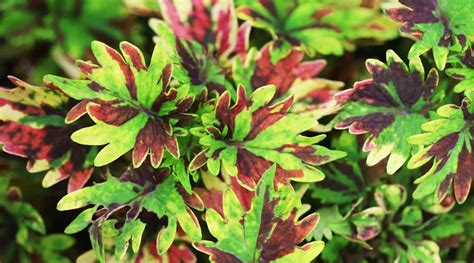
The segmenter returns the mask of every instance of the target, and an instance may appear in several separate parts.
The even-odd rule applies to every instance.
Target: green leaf
[[[454,92],[468,92],[474,89],[474,57],[472,53],[472,47],[468,47],[464,54],[459,54],[451,56],[448,61],[453,67],[446,69],[446,73],[451,77],[460,81],[454,88]]]
[[[236,176],[240,183],[247,188],[254,189],[260,178],[267,169],[276,163],[277,172],[274,180],[279,184],[288,184],[290,180],[305,182],[314,182],[322,180],[324,176],[322,172],[314,167],[345,156],[343,152],[330,150],[326,148],[315,144],[323,139],[324,135],[312,137],[305,137],[300,134],[313,127],[315,123],[312,118],[287,113],[292,101],[291,97],[271,106],[270,102],[275,92],[274,86],[266,86],[258,89],[247,99],[245,90],[241,85],[238,89],[238,98],[234,106],[230,107],[230,94],[226,91],[219,99],[216,106],[215,117],[219,123],[204,123],[205,127],[199,134],[202,152],[196,155],[190,165],[191,170],[196,170],[207,163],[207,167],[212,174],[219,174],[221,163],[232,176]]]
[[[399,223],[398,224],[402,226],[415,226],[420,224],[423,220],[422,212],[420,208],[415,206],[408,206],[403,209],[402,213],[402,217]]]
[[[337,206],[331,206],[333,207],[324,208],[317,210],[320,217],[320,222],[319,220],[317,227],[313,230],[315,240],[322,240],[323,236],[328,240],[331,240],[333,237],[333,233],[337,235],[344,236],[349,236],[353,233],[349,222],[341,215]]]
[[[81,231],[87,227],[92,221],[92,218],[97,209],[96,207],[92,207],[92,208],[87,209],[82,212],[68,225],[64,231],[67,234],[73,234]]]
[[[360,164],[364,157],[363,155],[359,153],[359,147],[355,137],[348,133],[344,133],[338,138],[333,140],[331,145],[334,149],[346,152],[347,153],[347,157],[322,166],[321,169],[326,176],[325,179],[313,185],[310,185],[311,195],[314,198],[320,199],[324,204],[347,204],[356,200],[363,196],[366,192],[366,184]]]
[[[107,226],[116,232],[116,219],[108,219],[115,212],[125,207],[129,207],[125,222],[119,231],[115,248],[115,260],[120,260],[124,255],[130,239],[132,240],[132,250],[137,253],[145,226],[138,218],[143,208],[154,214],[159,218],[168,217],[168,227],[164,234],[160,231],[159,237],[167,236],[166,242],[160,242],[160,253],[165,253],[171,244],[169,237],[173,237],[177,230],[176,223],[177,221],[183,231],[193,240],[201,240],[201,230],[196,217],[186,203],[184,198],[178,190],[177,180],[174,176],[170,176],[168,168],[155,170],[148,166],[143,166],[136,170],[129,170],[119,178],[109,176],[105,182],[81,189],[67,195],[60,200],[57,207],[60,210],[68,210],[80,208],[89,205],[96,206],[84,211],[68,226],[68,231],[79,231],[87,222],[92,224],[89,230],[92,243],[98,257],[101,261],[105,260],[104,247],[102,236]],[[92,221],[88,218],[101,206],[101,215]]]
[[[168,222],[168,226],[166,228],[162,228],[159,233],[157,237],[156,246],[157,244],[157,250],[160,255],[165,253],[171,245],[173,242],[175,238],[177,225],[177,221],[172,219],[171,218]]]
[[[124,256],[127,250],[129,244],[129,240],[132,239],[132,249],[134,253],[138,253],[143,233],[145,229],[146,224],[138,220],[133,220],[135,221],[126,222],[122,228],[120,233],[116,240],[115,245],[115,258],[118,262]]]
[[[383,208],[389,212],[393,213],[397,212],[400,207],[404,205],[407,199],[407,190],[402,185],[394,184],[389,185],[385,184],[378,187],[374,193],[374,197],[379,206]]]
[[[385,212],[382,208],[378,207],[369,207],[351,216],[350,220],[352,224],[354,224],[356,228],[356,238],[363,241],[369,240],[379,235],[382,230],[382,222],[385,216]]]
[[[324,245],[319,241],[309,243],[302,247],[296,247],[315,227],[319,219],[318,215],[312,214],[298,222],[297,219],[299,214],[300,204],[296,195],[290,186],[284,186],[275,192],[273,185],[273,177],[276,170],[273,165],[264,175],[258,186],[249,211],[244,211],[235,193],[229,189],[223,195],[223,216],[213,209],[209,209],[206,213],[206,219],[211,234],[217,238],[218,242],[203,241],[193,244],[197,249],[210,255],[210,260],[219,262],[232,260],[244,262],[265,261],[285,261],[290,262],[298,257],[301,262],[310,262],[320,253]]]
[[[114,0],[95,1],[93,0],[82,0],[81,7],[78,11],[74,6],[74,3],[67,3],[57,0],[48,0],[49,16],[43,17],[49,28],[54,28],[60,31],[62,39],[61,47],[66,54],[73,58],[78,58],[84,55],[89,46],[90,42],[96,37],[98,31],[112,41],[117,41],[125,37],[123,31],[112,23],[114,21],[124,21],[127,15],[127,11],[124,4],[118,3]],[[115,8],[110,8],[112,6]]]
[[[99,65],[83,61],[77,62],[79,68],[86,77],[86,80],[74,80],[48,75],[44,80],[75,99],[83,100],[69,112],[67,121],[72,122],[87,113],[96,125],[79,130],[70,137],[76,142],[87,145],[106,145],[98,154],[93,163],[97,166],[101,166],[111,163],[121,156],[133,149],[132,160],[134,167],[140,166],[150,154],[151,164],[157,169],[163,158],[165,149],[176,158],[180,156],[177,140],[173,132],[172,124],[186,116],[185,112],[191,107],[194,98],[186,93],[190,89],[186,84],[173,89],[169,87],[173,72],[171,55],[167,46],[157,46],[154,50],[150,64],[146,65],[143,55],[138,48],[127,42],[121,42],[120,47],[122,54],[103,43],[95,41],[92,45],[92,51]]]
[[[75,243],[73,238],[69,236],[61,234],[54,234],[44,237],[41,241],[41,246],[45,249],[57,251],[61,251],[66,250],[72,247]]]

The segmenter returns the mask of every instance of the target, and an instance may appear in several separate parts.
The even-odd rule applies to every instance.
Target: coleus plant
[[[315,55],[350,55],[359,44],[372,44],[397,37],[396,25],[380,12],[378,1],[305,1],[159,0],[152,4],[141,1],[127,4],[136,14],[153,16],[148,23],[156,35],[152,54],[128,42],[118,44],[120,51],[100,41],[91,41],[92,54],[77,62],[77,78],[46,75],[42,86],[32,85],[10,76],[14,89],[0,89],[0,140],[6,152],[29,159],[27,167],[30,172],[48,170],[42,184],[48,187],[68,178],[68,193],[57,204],[57,210],[84,209],[64,230],[69,235],[88,228],[92,249],[78,258],[79,262],[101,261],[136,262],[158,261],[193,262],[207,257],[215,262],[312,262],[321,252],[323,261],[339,261],[344,250],[355,254],[357,260],[411,262],[415,261],[440,262],[449,247],[463,241],[462,228],[474,225],[468,213],[454,202],[467,204],[472,182],[473,63],[471,50],[472,18],[465,10],[473,4],[466,0],[399,1],[405,6],[385,9],[388,16],[403,23],[402,30],[416,38],[407,64],[392,50],[387,51],[386,62],[370,59],[365,63],[370,77],[341,92],[344,83],[327,79],[326,60]],[[83,27],[63,39],[75,56],[81,55],[91,40],[89,29],[103,31],[114,38],[122,38],[122,34],[108,23],[121,8],[101,16],[101,4],[86,0],[79,18]],[[435,60],[424,61],[425,66],[438,66],[425,73],[421,55],[432,49]],[[333,150],[326,147],[325,136],[314,132],[327,132],[333,140]],[[72,20],[58,19],[60,28],[69,28]],[[44,242],[47,248],[65,236],[61,235]],[[72,5],[58,6],[51,0],[53,6],[73,13]],[[338,131],[331,131],[334,123],[335,129],[349,129],[337,140]],[[255,40],[250,38],[251,26],[257,27]],[[92,184],[87,184],[94,171],[98,175]],[[24,220],[39,220],[36,212]],[[89,23],[87,14],[100,17]],[[44,229],[30,229],[43,235]]]
[[[15,77],[9,76],[10,81],[17,87],[13,89],[0,89],[0,137],[0,141],[3,145],[3,151],[28,159],[27,168],[30,172],[48,171],[43,179],[43,187],[49,187],[65,179],[69,179],[68,186],[69,192],[79,189],[87,182],[94,169],[92,160],[96,154],[95,148],[80,145],[75,143],[68,137],[81,126],[74,125],[65,125],[64,119],[68,111],[72,106],[70,98],[61,93],[53,86],[40,87],[31,85]]]
[[[294,247],[299,243],[312,231],[318,222],[319,218],[317,214],[312,214],[298,221],[299,210],[301,205],[298,198],[291,187],[287,186],[281,188],[275,192],[273,179],[277,168],[273,166],[264,173],[252,200],[250,208],[246,211],[240,202],[236,194],[230,188],[224,191],[222,205],[222,214],[213,209],[206,210],[206,220],[211,234],[219,240],[215,243],[210,241],[203,241],[194,245],[197,249],[210,255],[212,261],[223,262],[291,262],[299,261],[310,262],[323,250],[324,242],[316,241],[306,244],[302,247]],[[280,195],[286,196],[282,199]]]
[[[99,260],[105,260],[105,248],[103,239],[104,225],[114,229],[118,219],[109,219],[112,215],[122,211],[125,215],[125,221],[120,229],[115,241],[114,257],[117,261],[123,258],[130,243],[135,254],[139,250],[142,236],[146,226],[139,217],[144,209],[155,214],[160,218],[166,216],[168,220],[166,228],[162,228],[158,234],[156,246],[160,255],[167,251],[175,238],[178,224],[192,240],[201,240],[201,229],[194,214],[188,205],[192,205],[199,209],[203,206],[198,197],[186,194],[185,190],[176,185],[177,181],[175,177],[169,173],[169,168],[155,170],[150,166],[143,166],[136,170],[129,170],[119,178],[109,176],[105,182],[81,189],[67,195],[60,200],[57,207],[60,210],[67,210],[79,208],[90,205],[94,206],[83,211],[66,229],[65,233],[75,233],[92,224],[89,230],[92,245]],[[100,213],[100,216],[92,220],[96,213]],[[110,193],[105,195],[102,193]]]
[[[278,53],[285,54],[294,46],[300,48],[312,56],[316,53],[342,55],[345,50],[354,50],[356,41],[360,39],[367,39],[386,40],[396,37],[395,27],[386,17],[382,16],[380,10],[364,7],[362,1],[358,0],[342,1],[333,0],[311,1],[292,0],[292,1],[237,0],[238,12],[239,17],[251,21],[253,26],[261,28],[270,32],[277,43]]]
[[[387,14],[393,19],[403,23],[401,31],[409,34],[418,40],[412,46],[408,55],[409,59],[420,56],[429,50],[433,50],[433,56],[437,66],[440,70],[445,68],[449,52],[460,52],[468,46],[470,46],[470,41],[469,37],[474,34],[473,17],[470,11],[474,6],[474,2],[467,0],[452,1],[448,0],[401,0],[402,7],[387,8]]]
[[[342,216],[337,206],[329,207],[319,210],[320,216],[328,216],[328,221],[320,223],[315,232],[318,238],[323,236],[329,240],[328,246],[332,249],[361,249],[350,245],[359,243],[369,248],[385,255],[387,261],[412,262],[420,261],[441,262],[441,250],[440,245],[453,245],[461,235],[466,222],[459,215],[451,214],[430,215],[422,210],[422,206],[416,202],[407,205],[407,192],[403,186],[396,184],[389,185],[383,184],[375,188],[374,197],[375,203],[367,202],[367,208],[361,210],[357,207],[347,215]],[[336,261],[331,254],[323,254],[323,259],[332,262]],[[380,256],[368,252],[364,258],[368,260],[374,257],[380,258]],[[341,236],[347,242],[340,242]],[[357,206],[363,206],[360,202]],[[449,220],[452,224],[446,224]]]
[[[294,48],[287,55],[273,62],[272,58],[273,50],[273,44],[267,44],[258,51],[252,49],[245,57],[234,60],[232,77],[236,83],[243,83],[247,90],[252,90],[265,85],[275,85],[276,93],[273,99],[275,101],[279,101],[293,95],[294,102],[290,110],[291,112],[314,118],[318,120],[328,115],[334,114],[337,110],[333,96],[335,92],[344,86],[343,82],[319,78],[317,77],[328,63],[324,60],[320,59],[308,61],[303,61],[305,53]],[[325,126],[319,125],[312,129],[319,130],[323,130]]]
[[[183,85],[175,89],[169,86],[172,75],[173,65],[170,60],[165,45],[155,49],[149,66],[147,66],[140,50],[128,42],[121,42],[122,55],[110,47],[100,42],[92,42],[92,48],[93,52],[100,65],[96,65],[85,61],[79,61],[78,66],[88,79],[83,80],[71,80],[55,76],[46,76],[45,81],[54,85],[70,96],[80,101],[68,114],[66,121],[73,122],[86,113],[91,117],[96,125],[76,131],[71,137],[76,142],[87,145],[106,145],[97,155],[94,161],[95,165],[100,166],[108,164],[133,149],[132,160],[134,167],[139,167],[150,154],[151,166],[157,168],[161,163],[165,149],[177,159],[180,155],[176,136],[179,130],[173,131],[173,125],[181,119],[191,117],[185,112],[192,106],[193,96],[188,94],[189,86]]]
[[[187,0],[179,3],[171,0],[159,0],[160,9],[162,10],[164,20],[172,29],[176,37],[188,40],[192,40],[202,45],[209,54],[215,54],[218,61],[224,63],[231,57],[236,55],[245,54],[248,44],[248,40],[250,32],[250,23],[245,23],[239,26],[236,16],[234,4],[232,0],[207,1],[203,0]]]
[[[205,86],[211,91],[223,92],[230,84],[226,78],[233,60],[237,57],[244,57],[249,46],[250,23],[245,23],[239,26],[236,16],[233,0],[205,1],[201,0],[179,3],[169,0],[159,1],[164,21],[157,19],[150,19],[150,26],[157,33],[156,42],[161,39],[174,47],[174,53],[173,60],[180,64],[183,72],[181,78],[187,78],[186,82],[190,82],[195,86]]]
[[[421,177],[414,182],[420,185],[414,193],[414,197],[422,197],[435,192],[438,199],[443,200],[449,192],[453,192],[457,202],[462,203],[466,200],[470,191],[472,181],[474,177],[474,172],[472,168],[474,164],[474,158],[472,153],[473,139],[473,116],[474,112],[473,103],[474,95],[471,91],[464,99],[461,106],[451,105],[444,105],[437,110],[438,118],[422,125],[423,133],[407,138],[410,143],[423,146],[410,160],[408,164],[409,168],[417,168],[426,163],[430,160],[434,159],[432,167]]]
[[[440,205],[428,198],[413,200],[409,199],[408,189],[399,184],[382,184],[378,179],[374,180],[374,173],[381,173],[374,169],[369,171],[364,168],[363,161],[366,155],[359,152],[357,139],[344,132],[338,139],[334,140],[332,146],[336,149],[343,150],[348,153],[347,158],[333,162],[322,167],[327,177],[321,182],[316,183],[311,189],[313,198],[321,201],[321,207],[317,210],[321,219],[313,233],[316,240],[327,240],[326,248],[322,254],[322,260],[330,262],[338,262],[341,258],[342,251],[351,251],[343,255],[358,254],[357,250],[366,250],[358,260],[381,259],[391,262],[397,259],[404,263],[412,260],[431,261],[435,260],[439,261],[444,249],[456,245],[467,222],[460,214],[445,214],[453,208],[453,204],[444,202]],[[399,172],[400,176],[408,176],[412,171],[407,170]],[[445,225],[450,219],[454,223]]]
[[[254,190],[266,170],[275,165],[275,180],[271,180],[276,186],[291,189],[290,180],[312,182],[324,179],[323,173],[314,167],[344,156],[343,152],[335,151],[316,145],[325,136],[307,137],[300,134],[317,124],[312,118],[286,113],[293,102],[291,97],[276,103],[270,103],[275,93],[275,86],[267,86],[256,89],[248,98],[242,85],[237,90],[238,98],[232,108],[230,92],[226,91],[216,98],[204,103],[193,103],[192,83],[182,84],[187,78],[181,78],[179,61],[173,60],[174,47],[169,41],[159,41],[147,67],[142,54],[135,46],[124,41],[121,45],[122,55],[101,42],[93,42],[92,50],[100,65],[78,60],[78,66],[87,79],[72,80],[54,76],[45,76],[46,84],[56,87],[73,98],[81,101],[72,108],[65,119],[67,123],[74,122],[87,113],[94,122],[94,126],[80,129],[71,135],[72,140],[80,144],[93,145],[108,144],[95,156],[94,165],[101,166],[109,164],[132,150],[132,164],[139,172],[128,172],[118,179],[110,175],[105,182],[76,191],[64,197],[58,204],[58,209],[66,210],[95,205],[80,214],[66,229],[66,233],[75,233],[92,224],[89,230],[95,253],[100,260],[106,260],[102,237],[104,225],[115,225],[115,219],[108,219],[123,210],[127,210],[125,222],[120,227],[114,254],[116,260],[122,259],[130,241],[133,251],[138,252],[145,225],[139,218],[142,210],[154,213],[159,217],[167,216],[167,226],[158,233],[157,250],[160,254],[165,253],[172,244],[178,224],[191,239],[197,242],[201,237],[200,225],[188,206],[203,209],[199,196],[195,195],[190,187],[179,183],[176,163],[188,163],[190,173],[199,169],[217,175],[221,172],[236,177],[241,186]],[[180,158],[180,147],[186,154],[181,161],[173,161]],[[174,80],[173,69],[177,63],[178,75]],[[295,239],[295,245],[303,240],[304,235]],[[189,150],[202,148],[195,154]],[[313,245],[304,248],[314,250]],[[202,110],[203,106],[213,110]]]
[[[438,83],[438,72],[434,69],[430,70],[425,78],[425,72],[420,60],[416,58],[410,61],[409,67],[392,51],[387,51],[387,65],[380,61],[371,59],[366,61],[366,67],[373,78],[354,83],[354,88],[343,91],[335,95],[336,99],[342,108],[337,117],[336,128],[347,129],[354,134],[371,133],[364,144],[363,150],[369,152],[367,159],[367,165],[373,166],[388,156],[387,169],[387,174],[393,174],[402,167],[409,158],[414,147],[407,142],[408,137],[420,133],[422,124],[430,119],[430,112],[443,95],[436,90]]]
[[[221,169],[230,174],[237,177],[240,183],[250,189],[254,188],[266,170],[273,165],[277,165],[275,179],[278,183],[287,184],[292,180],[307,182],[314,182],[324,179],[323,173],[313,166],[319,165],[344,156],[343,152],[332,151],[314,144],[322,140],[325,136],[307,137],[300,135],[316,124],[312,119],[286,113],[292,102],[291,97],[281,102],[272,105],[268,105],[275,93],[274,86],[262,87],[253,92],[248,100],[243,86],[239,86],[237,100],[234,106],[230,107],[230,93],[224,92],[217,102],[214,117],[204,116],[210,123],[203,122],[204,128],[194,128],[191,132],[199,137],[199,143],[205,148],[191,160],[190,169],[195,170],[205,165],[210,172],[217,175]]]

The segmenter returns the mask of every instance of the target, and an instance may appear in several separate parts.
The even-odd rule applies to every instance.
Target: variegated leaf
[[[438,83],[438,72],[434,69],[430,70],[425,79],[424,68],[419,59],[411,60],[409,67],[392,51],[387,51],[387,66],[380,61],[371,59],[366,62],[367,68],[373,79],[356,82],[353,88],[336,94],[336,99],[343,109],[336,117],[337,121],[336,128],[347,129],[354,134],[370,133],[364,145],[363,150],[368,151],[367,164],[372,166],[389,156],[387,166],[387,173],[392,174],[401,168],[410,156],[413,146],[407,143],[407,138],[421,132],[421,125],[429,119],[430,113],[438,99],[433,94]]]
[[[396,7],[387,9],[387,14],[393,19],[402,23],[401,31],[410,34],[418,40],[412,47],[408,55],[410,59],[419,56],[432,48],[433,54],[436,64],[439,69],[444,69],[448,55],[450,51],[461,51],[462,46],[469,45],[468,37],[474,35],[474,18],[470,12],[474,7],[474,2],[470,0],[400,0],[400,3],[404,5],[403,7]]]
[[[207,164],[207,169],[213,174],[218,174],[221,169],[221,162],[223,171],[237,177],[238,181],[244,186],[251,189],[255,188],[264,172],[274,164],[278,165],[275,180],[277,184],[288,184],[290,180],[309,182],[321,181],[324,177],[323,173],[314,166],[326,163],[344,156],[344,152],[334,151],[315,144],[323,139],[324,135],[313,137],[305,137],[300,134],[315,126],[315,121],[311,118],[286,113],[293,102],[291,97],[272,105],[270,103],[275,93],[275,86],[268,86],[256,89],[248,99],[243,86],[239,86],[237,100],[234,106],[230,106],[230,94],[226,91],[218,100],[214,117],[208,119],[213,120],[207,123],[205,128],[195,129],[192,132],[199,137],[203,150],[195,156],[190,165],[190,170],[195,170]]]
[[[69,138],[72,133],[81,128],[77,125],[67,125],[64,121],[67,111],[71,108],[70,99],[59,92],[54,87],[47,85],[43,87],[33,86],[14,77],[8,77],[17,88],[11,89],[4,88],[0,89],[0,137],[0,142],[3,146],[3,150],[8,153],[29,159],[27,166],[28,171],[33,172],[48,171],[43,181],[43,187],[48,187],[69,178],[68,188],[69,192],[79,189],[87,182],[93,171],[92,160],[96,153],[95,149],[77,144]]]
[[[143,55],[138,48],[127,42],[122,42],[120,46],[123,56],[119,52],[100,42],[92,42],[92,50],[99,65],[83,61],[78,61],[78,66],[88,79],[82,80],[73,80],[49,75],[45,77],[46,81],[56,86],[65,93],[74,98],[82,101],[69,112],[67,121],[72,122],[87,113],[96,124],[78,131],[71,135],[73,141],[86,145],[106,145],[98,154],[93,163],[97,166],[102,166],[112,162],[132,149],[133,165],[138,168],[150,154],[151,163],[155,168],[159,166],[163,158],[165,147],[171,155],[177,158],[181,156],[173,126],[181,119],[191,117],[185,112],[192,106],[193,97],[188,94],[189,87],[185,85],[174,88],[168,87],[173,73],[173,66],[170,56],[170,48],[164,45],[156,46],[149,66],[146,65]]]
[[[125,214],[125,221],[119,229],[119,234],[115,242],[115,259],[120,260],[124,255],[130,242],[134,253],[138,251],[146,224],[141,221],[139,217],[143,210],[153,213],[159,218],[167,217],[168,225],[160,230],[157,239],[157,248],[160,254],[166,253],[175,238],[178,224],[192,240],[201,240],[201,230],[197,219],[187,203],[187,199],[192,198],[179,188],[175,177],[169,175],[169,169],[154,170],[149,166],[143,166],[136,170],[129,170],[119,178],[109,176],[105,182],[90,186],[69,194],[62,198],[57,205],[57,209],[62,211],[75,209],[93,205],[93,207],[83,211],[65,230],[69,233],[79,232],[90,224],[89,231],[92,245],[98,258],[101,262],[105,261],[105,250],[102,237],[102,225],[111,223],[115,230],[116,220],[111,218],[112,215],[119,213]],[[93,219],[94,213],[99,216]]]
[[[273,61],[273,57],[277,52],[271,43],[266,45],[258,52],[250,51],[244,60],[234,60],[233,72],[232,77],[237,84],[241,84],[245,86],[249,92],[265,85],[275,85],[276,93],[273,100],[279,101],[290,96],[294,96],[294,102],[289,112],[291,112],[310,117],[318,120],[325,116],[335,113],[337,109],[335,101],[333,97],[337,90],[343,87],[344,83],[321,78],[318,78],[319,73],[323,70],[326,65],[326,61],[321,59],[309,61],[303,61],[304,53],[296,49],[292,49],[288,55]],[[312,130],[322,131],[326,131],[324,126],[319,124]]]
[[[275,192],[273,184],[273,176],[276,170],[273,165],[266,173],[260,182],[250,209],[246,212],[242,207],[235,193],[231,189],[226,190],[223,197],[224,215],[220,215],[217,211],[211,209],[206,212],[206,220],[211,234],[217,238],[218,242],[204,241],[193,244],[197,249],[210,255],[211,261],[217,262],[311,262],[323,249],[324,243],[320,241],[310,242],[301,247],[296,246],[314,229],[319,219],[318,214],[312,214],[299,221],[298,220],[300,206],[299,200],[290,186],[286,186]]]
[[[233,0],[214,0],[210,1],[202,0],[186,0],[182,1],[166,0],[159,0],[164,20],[172,29],[176,37],[194,41],[200,44],[210,53],[215,53],[218,60],[223,63],[231,57],[238,55],[244,55],[247,50],[249,43],[250,25],[246,22],[239,27],[235,12]]]
[[[412,144],[422,146],[418,152],[409,160],[408,167],[413,169],[418,168],[430,161],[433,160],[431,168],[421,177],[414,182],[419,185],[413,194],[415,198],[421,198],[436,193],[439,202],[444,199],[448,193],[453,192],[458,203],[463,203],[467,198],[471,188],[471,184],[474,177],[474,155],[472,154],[474,129],[472,124],[474,111],[472,100],[474,97],[471,92],[469,97],[465,98],[461,106],[451,105],[444,105],[437,110],[438,118],[429,122],[424,123],[421,128],[423,133],[411,136],[408,141]]]

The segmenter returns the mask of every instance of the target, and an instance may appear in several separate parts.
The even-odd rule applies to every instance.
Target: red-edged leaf
[[[176,157],[180,155],[176,138],[171,124],[183,119],[190,118],[186,111],[192,106],[193,97],[187,94],[189,87],[184,85],[177,88],[169,88],[173,72],[171,56],[166,47],[157,46],[148,66],[142,54],[138,48],[127,42],[121,42],[120,47],[123,55],[101,42],[92,42],[92,49],[99,65],[78,60],[78,66],[87,79],[83,80],[73,80],[49,75],[45,79],[70,96],[82,101],[73,108],[68,115],[68,121],[74,121],[86,113],[92,118],[96,125],[79,130],[72,135],[73,141],[86,145],[106,145],[98,154],[94,162],[96,166],[106,165],[133,149],[132,160],[135,167],[139,167],[150,154],[151,163],[155,168],[159,166],[163,158],[165,147],[171,155]]]
[[[76,125],[66,125],[64,121],[67,112],[70,106],[69,98],[49,87],[39,87],[31,85],[14,77],[9,77],[16,88],[12,89],[0,88],[0,127],[0,142],[5,152],[29,159],[27,167],[30,172],[48,171],[43,181],[43,186],[48,187],[69,178],[68,189],[69,193],[79,189],[87,182],[93,171],[91,160],[96,152],[89,147],[79,145],[70,140],[70,135],[80,127]]]
[[[254,196],[254,192],[248,190],[240,185],[237,181],[235,177],[224,176],[224,180],[220,180],[219,178],[212,175],[203,173],[201,176],[205,184],[205,188],[200,188],[198,187],[193,189],[199,196],[202,200],[206,209],[213,209],[218,212],[222,216],[224,216],[223,205],[222,201],[223,195],[226,189],[229,188],[235,193],[239,200],[242,207],[245,211],[249,210],[251,205],[251,201]]]
[[[191,169],[203,165],[205,156],[207,160],[207,168],[212,174],[217,174],[220,169],[221,161],[224,170],[237,178],[242,185],[249,188],[254,188],[265,171],[274,164],[278,165],[275,179],[277,184],[288,184],[290,180],[307,181],[314,182],[322,179],[324,175],[313,166],[325,163],[343,156],[342,152],[332,151],[314,144],[324,138],[320,136],[312,138],[303,137],[301,133],[313,127],[315,123],[313,119],[286,113],[293,102],[291,97],[273,105],[270,102],[275,92],[274,86],[268,86],[258,89],[247,99],[244,89],[241,85],[238,89],[238,99],[234,105],[230,107],[230,94],[226,92],[218,100],[215,113],[219,125],[212,123],[197,136],[201,136],[200,142],[203,146],[204,152],[197,155],[192,163]]]
[[[98,216],[94,219],[88,218],[83,223],[82,214],[77,217],[67,229],[75,229],[71,233],[80,231],[88,225],[92,224],[89,230],[93,247],[99,260],[104,260],[103,226],[111,223],[115,225],[113,217],[121,214],[125,220],[122,227],[116,227],[121,231],[115,246],[115,258],[118,262],[124,255],[128,240],[132,238],[133,250],[137,254],[145,224],[140,220],[140,216],[145,210],[154,214],[159,218],[167,216],[168,222],[167,227],[162,228],[158,233],[157,246],[162,255],[168,250],[175,238],[178,224],[192,240],[201,240],[201,234],[200,227],[196,217],[186,202],[190,197],[184,191],[180,191],[175,176],[169,176],[171,169],[154,169],[148,165],[144,165],[137,169],[129,169],[119,178],[109,176],[106,181],[68,194],[59,201],[57,209],[62,211],[80,208],[90,205],[95,205],[82,213],[90,210]],[[82,228],[71,227],[81,221]]]
[[[278,101],[290,96],[294,96],[294,101],[290,111],[299,114],[314,118],[317,120],[325,116],[335,113],[337,109],[335,101],[333,97],[337,90],[341,88],[344,84],[341,82],[318,78],[319,73],[322,71],[326,64],[326,60],[320,60],[303,61],[304,53],[296,49],[292,49],[288,55],[273,61],[273,57],[276,52],[274,47],[271,43],[264,46],[257,54],[251,53],[245,57],[245,60],[234,63],[233,76],[235,82],[243,85],[252,90],[267,85],[275,85],[276,89],[274,100]],[[324,129],[323,126],[318,125],[315,129]]]
[[[177,37],[195,41],[199,43],[204,47],[209,48],[217,53],[218,60],[225,60],[235,55],[244,55],[248,47],[248,39],[250,32],[250,28],[249,24],[244,24],[239,27],[234,8],[234,2],[230,0],[207,1],[201,0],[187,0],[178,4],[178,3],[171,0],[159,0],[160,5],[165,22],[170,26]]]
[[[209,255],[211,260],[218,262],[269,262],[275,260],[309,262],[315,258],[321,251],[324,245],[321,241],[310,242],[302,247],[297,247],[314,228],[318,222],[319,218],[317,214],[312,214],[299,221],[298,219],[300,204],[294,198],[298,199],[291,186],[283,186],[278,192],[273,189],[273,176],[276,167],[271,167],[261,181],[252,201],[250,210],[246,211],[233,191],[229,189],[225,191],[223,198],[223,215],[212,209],[206,211],[206,220],[211,234],[217,238],[218,242],[204,241],[194,244],[197,249]]]

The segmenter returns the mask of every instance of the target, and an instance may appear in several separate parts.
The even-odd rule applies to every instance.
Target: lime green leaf
[[[176,177],[169,175],[169,168],[155,170],[148,166],[143,166],[136,170],[129,170],[119,178],[109,176],[105,182],[96,184],[82,189],[67,195],[60,200],[57,206],[59,210],[68,210],[80,208],[89,205],[96,206],[81,213],[68,228],[71,231],[79,231],[87,222],[92,224],[89,230],[92,244],[96,252],[97,259],[105,261],[103,234],[107,227],[119,232],[115,248],[115,259],[120,260],[126,252],[130,238],[133,251],[137,253],[145,226],[138,217],[143,209],[155,214],[159,218],[168,217],[168,226],[165,231],[161,231],[159,235],[160,243],[160,253],[165,253],[170,246],[177,229],[177,223],[192,240],[201,240],[201,231],[197,219],[188,206],[184,197],[178,189]],[[129,208],[123,226],[118,230],[115,226],[117,220],[109,218],[117,211],[124,208]],[[102,207],[100,216],[91,222],[90,217],[99,206]]]
[[[83,61],[78,61],[78,67],[87,78],[83,80],[72,80],[60,77],[48,75],[45,80],[72,97],[82,101],[70,111],[67,120],[71,122],[87,113],[96,124],[90,127],[79,130],[72,135],[72,139],[80,144],[91,145],[106,145],[98,154],[94,162],[96,166],[101,166],[111,163],[121,156],[133,149],[132,158],[134,167],[140,166],[150,154],[151,163],[155,169],[159,166],[163,158],[165,147],[170,154],[176,158],[180,156],[178,144],[171,123],[175,124],[179,119],[187,116],[186,112],[192,105],[193,97],[187,95],[188,87],[184,85],[177,88],[169,88],[173,73],[173,62],[166,46],[157,46],[153,53],[150,64],[146,65],[143,55],[138,48],[127,42],[121,42],[120,47],[122,54],[101,42],[92,42],[92,50],[99,65]]]

